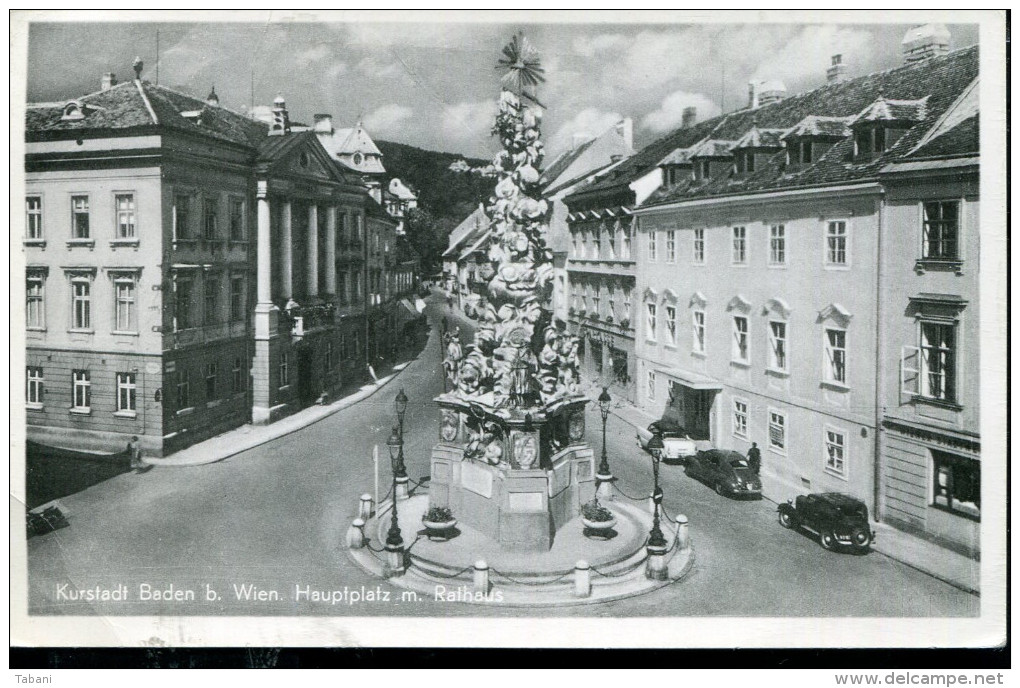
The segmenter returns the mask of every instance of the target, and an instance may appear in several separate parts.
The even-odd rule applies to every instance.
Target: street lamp
[[[607,422],[610,411],[611,398],[607,387],[603,387],[602,392],[598,398],[598,402],[602,421],[602,448],[601,459],[598,470],[599,476],[608,476],[611,481],[612,476],[608,462],[606,442],[606,430]]]
[[[393,495],[390,527],[387,534],[385,544],[385,550],[389,553],[390,565],[393,570],[402,570],[404,561],[404,545],[398,521],[397,477],[397,467],[401,462],[403,442],[396,425],[386,443],[389,450],[391,460],[392,490]]]
[[[653,525],[649,535],[648,546],[649,553],[663,553],[666,548],[666,541],[660,526],[660,507],[663,497],[663,493],[659,485],[659,465],[665,446],[659,433],[655,433],[649,441],[647,447],[652,456],[654,483],[654,490],[652,496],[653,506]]]
[[[402,387],[395,398],[395,408],[398,420],[398,436],[400,440],[398,452],[394,458],[393,470],[396,481],[405,487],[408,478],[404,462],[403,449],[403,433],[404,421],[408,399]],[[391,446],[391,454],[393,449]],[[394,495],[396,499],[396,491]]]

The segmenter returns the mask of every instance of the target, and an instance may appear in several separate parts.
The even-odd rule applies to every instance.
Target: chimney
[[[826,74],[828,83],[839,83],[846,80],[845,72],[847,67],[842,63],[842,54],[834,54],[831,59],[831,64],[828,68]]]
[[[633,123],[632,119],[628,117],[617,123],[616,128],[618,134],[623,138],[625,146],[629,150],[633,150]]]
[[[759,89],[761,82],[757,81],[748,81],[748,108],[755,109],[759,107]]]
[[[212,86],[211,90],[207,97],[206,101],[209,106],[215,107],[219,107],[219,100],[218,96],[215,91],[215,87]]]
[[[573,135],[572,140],[571,150],[575,149],[582,145],[593,138],[589,134],[582,132],[578,132]]]
[[[697,115],[697,109],[693,106],[685,107],[682,112],[682,117],[681,128],[686,129],[690,128],[695,124]]]
[[[904,36],[901,45],[904,62],[909,64],[946,54],[950,48],[951,35],[944,24],[925,24],[909,29]]]
[[[787,90],[783,82],[776,80],[771,80],[759,84],[758,104],[762,106],[777,102],[785,98],[787,94]]]
[[[270,131],[270,135],[283,135],[289,133],[290,129],[289,117],[285,101],[281,93],[274,100],[272,108],[272,121]]]
[[[101,82],[101,90],[104,91],[109,89],[116,85],[117,81],[114,73],[108,72],[103,75]]]
[[[332,118],[331,114],[313,114],[314,122],[314,131],[318,133],[325,133],[329,134],[333,133]]]

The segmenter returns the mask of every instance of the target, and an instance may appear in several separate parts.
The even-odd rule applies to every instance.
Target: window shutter
[[[900,375],[900,391],[902,397],[904,395],[910,397],[920,394],[920,349],[915,346],[903,346],[901,352]]]

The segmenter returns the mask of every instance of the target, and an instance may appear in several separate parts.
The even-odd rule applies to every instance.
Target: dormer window
[[[700,179],[711,179],[711,172],[710,161],[706,159],[699,161],[698,165],[699,175]]]
[[[802,140],[795,146],[796,162],[800,164],[809,164],[813,162],[813,150],[812,141],[808,140]]]
[[[755,156],[753,152],[748,151],[739,154],[737,157],[736,170],[738,174],[751,173],[755,172]]]
[[[65,105],[62,116],[62,120],[69,120],[71,121],[84,119],[86,114],[85,109],[78,101],[71,101]]]
[[[886,149],[886,131],[884,127],[870,127],[857,130],[855,134],[855,156],[869,156],[873,154],[877,155],[883,153]]]

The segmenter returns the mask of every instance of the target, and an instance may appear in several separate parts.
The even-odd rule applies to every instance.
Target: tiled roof
[[[303,141],[315,137],[314,132],[308,131],[285,134],[284,135],[264,136],[261,140],[258,147],[259,152],[258,157],[258,162],[272,162],[278,160]]]
[[[686,129],[679,129],[651,144],[615,168],[609,175],[579,190],[567,198],[568,203],[580,196],[616,191],[658,166],[664,158],[678,148],[689,148],[704,139],[735,141],[753,126],[772,129],[790,129],[811,116],[831,118],[854,118],[882,96],[906,101],[926,99],[924,120],[913,127],[885,154],[867,163],[857,164],[851,160],[852,141],[848,138],[836,144],[816,163],[806,166],[794,174],[787,174],[784,153],[775,155],[755,173],[736,179],[720,178],[696,185],[683,184],[656,192],[646,203],[652,204],[672,201],[682,197],[749,192],[823,184],[843,183],[872,178],[881,167],[911,150],[979,73],[978,46],[970,47],[890,70],[820,87],[758,108],[739,111],[709,119]]]
[[[783,148],[783,144],[782,137],[786,130],[782,129],[760,129],[757,127],[753,127],[733,145],[732,149],[755,148]]]
[[[681,165],[690,163],[690,150],[679,148],[673,151],[660,161],[659,166],[671,165]]]
[[[926,98],[907,101],[903,100],[888,100],[881,96],[867,107],[850,122],[850,126],[862,122],[885,121],[900,121],[919,122],[925,120],[926,110]]]
[[[256,146],[269,130],[266,125],[224,108],[210,106],[203,100],[148,82],[127,81],[106,90],[89,94],[77,100],[87,109],[87,115],[81,120],[62,120],[64,105],[57,103],[29,105],[26,112],[26,130],[28,138],[49,132],[80,132],[129,129],[155,126],[202,135],[246,146]],[[197,113],[196,117],[184,117],[184,112]]]
[[[560,175],[564,172],[587,150],[598,140],[595,136],[589,140],[557,156],[542,173],[540,181],[544,186],[555,182]]]
[[[796,124],[793,128],[786,133],[783,138],[814,136],[843,138],[850,135],[849,122],[854,118],[848,117],[825,117],[809,115]]]
[[[977,155],[979,151],[979,117],[975,115],[961,122],[952,128],[926,143],[908,156],[909,159],[936,157],[957,156],[969,154]]]
[[[698,158],[706,158],[731,157],[734,146],[737,141],[727,140],[708,139],[699,143],[690,150],[689,156],[691,159]]]

